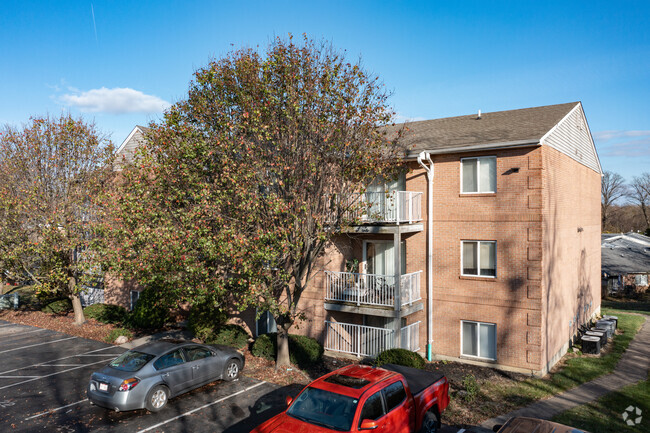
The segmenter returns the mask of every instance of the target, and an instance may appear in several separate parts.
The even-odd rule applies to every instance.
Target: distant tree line
[[[646,172],[634,177],[628,184],[620,174],[609,171],[604,171],[601,187],[602,232],[627,232],[632,231],[644,233],[650,236],[650,173]]]

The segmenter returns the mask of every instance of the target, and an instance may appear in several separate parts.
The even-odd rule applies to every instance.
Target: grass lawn
[[[552,420],[594,433],[625,432],[650,432],[650,379],[635,385],[627,386],[619,391],[611,393],[591,403],[574,408],[561,414]],[[631,426],[627,425],[623,418],[622,414],[629,406],[638,407],[642,412],[642,420],[639,425]],[[633,420],[637,417],[635,410]]]
[[[472,421],[476,422],[520,408],[540,399],[555,395],[587,382],[605,374],[612,372],[625,350],[644,322],[646,318],[637,315],[627,314],[613,310],[603,310],[603,314],[613,314],[619,317],[618,328],[621,332],[608,345],[607,353],[599,357],[585,356],[577,352],[566,355],[564,365],[555,372],[543,378],[530,378],[522,380],[490,380],[480,383],[480,392],[473,402],[466,402],[459,398],[452,399],[452,404],[445,417],[448,421],[450,417],[456,424],[468,424]],[[459,422],[461,418],[471,418],[463,423]]]

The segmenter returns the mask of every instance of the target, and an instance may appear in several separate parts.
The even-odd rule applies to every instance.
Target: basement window
[[[481,358],[496,361],[496,324],[468,321],[461,321],[461,355],[470,357]]]

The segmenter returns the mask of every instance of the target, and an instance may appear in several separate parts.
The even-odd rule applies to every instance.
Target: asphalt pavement
[[[114,412],[89,404],[86,395],[86,387],[91,373],[125,351],[125,348],[42,329],[0,321],[0,432],[53,432],[62,433],[85,432],[163,432],[170,433],[193,432],[247,432],[262,422],[283,410],[286,396],[296,394],[301,387],[284,387],[244,377],[234,382],[217,381],[171,400],[165,409],[156,414],[143,410],[124,412]]]

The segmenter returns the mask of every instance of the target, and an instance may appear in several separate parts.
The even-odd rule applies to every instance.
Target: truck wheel
[[[152,412],[158,412],[164,408],[167,404],[169,396],[169,391],[167,387],[161,385],[157,385],[147,394],[146,401],[146,409]]]
[[[440,425],[440,417],[435,409],[430,409],[427,413],[426,411],[422,424],[421,433],[435,433],[439,431]]]

